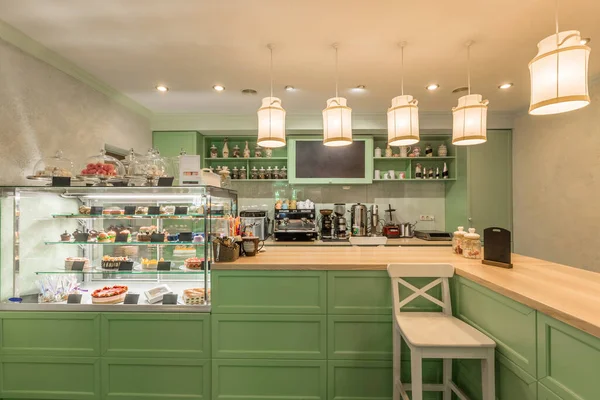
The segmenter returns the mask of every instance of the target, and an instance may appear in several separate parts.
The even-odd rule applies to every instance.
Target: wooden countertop
[[[276,241],[272,239],[267,239],[265,242],[265,246],[280,246],[287,247],[302,246],[306,247],[311,246],[349,247],[353,245],[348,241],[327,241],[325,242],[320,240],[310,241]],[[436,246],[440,247],[453,245],[451,241],[428,241],[416,238],[396,238],[394,239],[388,239],[386,246]]]
[[[244,257],[232,263],[215,263],[212,270],[385,270],[388,263],[448,263],[454,265],[457,274],[521,303],[600,338],[600,274],[516,254],[513,254],[513,269],[506,269],[484,265],[478,260],[470,260],[454,254],[447,247],[335,247],[315,246],[310,248],[298,247],[270,246],[255,257]]]

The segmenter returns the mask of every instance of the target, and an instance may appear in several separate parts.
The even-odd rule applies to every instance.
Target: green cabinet
[[[328,400],[373,400],[392,399],[393,368],[391,362],[373,361],[341,360],[336,360],[327,362],[328,368]]]
[[[189,155],[203,155],[203,141],[202,136],[199,132],[193,131],[153,131],[153,147],[159,150],[162,157],[174,157],[179,155],[182,149]]]
[[[391,360],[393,352],[392,341],[392,319],[391,315],[387,316],[381,315],[330,315],[328,318],[328,359],[335,360],[347,359],[356,360]]]
[[[212,400],[219,400],[231,399],[256,400],[272,399],[276,400],[296,399],[326,400],[327,378],[326,361],[310,360],[233,360],[215,359],[212,363]]]
[[[391,315],[391,286],[389,277],[386,271],[327,271],[327,287],[328,307],[327,312],[330,314],[374,314]]]
[[[538,312],[538,379],[541,384],[564,400],[595,400],[600,399],[600,383],[598,379],[600,375],[600,339]]]
[[[214,314],[212,320],[213,333],[212,333],[213,357],[218,358],[304,359],[326,359],[326,319],[324,315],[306,315],[224,314]]]
[[[564,400],[555,394],[547,388],[542,384],[538,382],[537,384],[538,392],[537,400]]]
[[[230,313],[239,314],[243,313],[268,314],[324,314],[326,310],[326,272],[322,271],[214,271],[211,276],[212,282],[212,307],[213,313]]]

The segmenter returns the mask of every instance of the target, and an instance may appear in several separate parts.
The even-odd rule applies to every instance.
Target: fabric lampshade
[[[391,146],[404,146],[418,143],[420,139],[419,134],[418,101],[409,95],[403,95],[392,98],[392,106],[388,110],[387,114],[388,126],[388,144]]]
[[[348,101],[344,98],[336,97],[327,100],[327,108],[323,110],[324,138],[323,143],[327,146],[341,146],[350,145],[352,142],[352,109],[346,105]]]
[[[458,105],[452,109],[453,113],[453,132],[452,143],[455,145],[471,145],[483,143],[487,141],[487,110],[488,100],[482,100],[482,96],[478,94],[469,94],[458,99]]]
[[[257,142],[261,147],[271,148],[282,147],[286,145],[285,124],[286,111],[282,107],[280,99],[275,97],[266,97],[262,99],[262,105],[258,112],[258,138]]]
[[[533,115],[541,115],[556,114],[571,111],[587,106],[590,102],[588,87],[588,62],[591,49],[587,46],[580,43],[581,39],[580,32],[572,30],[558,33],[558,44],[556,33],[539,42],[537,55],[529,64],[531,83],[531,99],[529,113]]]

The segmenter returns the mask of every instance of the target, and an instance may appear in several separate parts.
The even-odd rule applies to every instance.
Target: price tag
[[[80,304],[82,299],[82,295],[80,294],[69,294],[67,300],[67,304]]]
[[[128,234],[124,234],[118,233],[115,238],[115,242],[123,243],[127,243],[128,241],[129,236]]]
[[[180,242],[191,242],[193,238],[193,236],[192,232],[181,232],[180,234],[179,232],[179,237],[178,237]]]
[[[113,181],[112,184],[113,187],[125,187],[126,185],[127,184],[123,181]]]
[[[135,215],[136,207],[137,206],[125,206],[124,209],[124,215]]]
[[[120,271],[132,271],[133,267],[133,262],[131,261],[121,261],[118,269]]]
[[[85,262],[83,261],[74,261],[71,268],[72,271],[83,271],[84,266]]]
[[[159,215],[160,213],[160,207],[158,206],[149,206],[148,209],[148,215]]]
[[[163,243],[165,238],[165,235],[163,234],[152,234],[151,237],[151,242],[156,243]]]
[[[158,181],[157,186],[162,187],[170,187],[173,185],[174,177],[160,177]]]
[[[99,206],[92,206],[90,211],[90,215],[102,215],[103,209],[103,207]]]
[[[171,262],[169,261],[165,261],[167,262],[158,262],[157,266],[157,270],[160,271],[170,271],[171,269]]]
[[[188,207],[184,206],[176,206],[175,209],[174,214],[177,215],[187,215],[188,211]]]
[[[139,299],[139,294],[132,293],[128,293],[125,298],[124,300],[124,304],[136,304],[137,306]]]
[[[176,294],[171,293],[167,294],[164,294],[163,296],[163,300],[162,304],[165,305],[176,305],[177,303],[178,295]]]
[[[52,177],[52,183],[51,185],[55,187],[67,187],[71,186],[71,178],[69,177]]]

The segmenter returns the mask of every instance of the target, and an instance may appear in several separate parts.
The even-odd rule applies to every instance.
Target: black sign
[[[165,261],[167,262],[159,261],[157,265],[157,270],[160,271],[170,271],[171,267],[171,262],[169,261]]]
[[[148,215],[159,215],[160,213],[160,207],[158,206],[149,206],[148,209]]]
[[[55,187],[67,187],[71,186],[71,178],[69,177],[52,177],[52,181],[51,185]]]
[[[80,304],[82,299],[82,295],[80,294],[69,294],[67,300],[67,304]]]
[[[137,206],[125,206],[124,209],[124,215],[135,215],[136,207]]]
[[[99,206],[92,206],[90,211],[90,215],[102,215],[103,209],[103,207]]]
[[[157,186],[162,187],[170,187],[173,185],[174,177],[160,177],[158,181]]]
[[[83,261],[74,261],[71,268],[72,271],[83,271],[84,266],[85,262]]]
[[[118,269],[120,271],[132,271],[133,267],[133,262],[131,261],[121,261]]]
[[[485,247],[484,258],[482,261],[483,264],[507,268],[512,268],[513,266],[511,260],[511,232],[505,229],[497,227],[492,227],[484,229],[484,241]]]
[[[160,243],[164,242],[165,239],[165,235],[161,233],[153,233],[151,236],[151,242],[156,243]]]
[[[113,181],[112,184],[113,187],[125,187],[126,185],[127,184],[123,181]]]
[[[174,214],[177,215],[187,215],[188,211],[188,207],[184,206],[177,206],[176,205]]]
[[[179,237],[178,237],[180,242],[191,242],[192,240],[192,232],[181,232],[180,234],[179,232]]]
[[[128,293],[125,298],[124,300],[124,304],[138,304],[139,298],[139,294],[129,293]]]
[[[126,234],[119,233],[116,235],[115,242],[122,243],[127,243],[130,235]]]
[[[163,296],[163,300],[162,304],[165,305],[176,305],[178,296],[177,294],[170,293],[168,294],[164,294]]]

